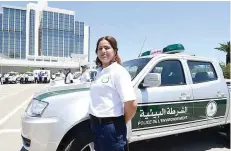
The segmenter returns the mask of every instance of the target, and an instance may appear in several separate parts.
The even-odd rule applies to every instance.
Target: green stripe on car
[[[48,92],[42,94],[35,97],[35,99],[40,100],[50,97],[59,95],[72,93],[76,92],[87,91],[90,89],[88,88],[81,88],[79,89],[70,89],[60,90]]]

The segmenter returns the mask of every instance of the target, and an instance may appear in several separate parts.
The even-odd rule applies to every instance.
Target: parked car
[[[53,74],[52,75],[52,80],[56,80],[54,81],[60,80],[64,80],[65,76],[63,73],[58,72]]]
[[[127,125],[127,138],[129,143],[144,140],[176,134],[213,127],[224,126],[229,137],[230,121],[230,92],[225,81],[221,68],[216,60],[202,57],[179,54],[156,54],[154,55],[144,56],[124,62],[123,65],[131,75],[134,88],[138,103],[137,111],[134,117]],[[24,149],[32,151],[65,151],[68,147],[74,150],[79,151],[94,150],[92,141],[88,111],[88,103],[90,100],[89,88],[91,83],[77,84],[63,85],[55,88],[47,87],[34,95],[22,118],[22,138]]]
[[[20,79],[19,80],[20,76],[19,78],[19,73],[17,72],[12,71],[7,73],[6,73],[3,78],[3,84],[13,83],[17,83]]]
[[[33,72],[25,72],[20,78],[20,83],[34,83],[34,76]]]
[[[58,86],[59,87],[63,85],[70,85],[70,84],[72,85],[81,84],[80,77],[81,77],[81,73],[80,72],[76,72],[72,75],[74,75],[73,83],[66,84],[64,81],[64,79],[60,79],[56,80],[57,79],[52,80],[48,86],[49,88],[49,86],[56,87]],[[89,81],[91,82],[93,81],[95,76],[96,76],[96,72],[98,71],[91,69],[90,70],[89,72],[91,80]]]

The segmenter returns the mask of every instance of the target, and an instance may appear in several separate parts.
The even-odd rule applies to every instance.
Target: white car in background
[[[60,80],[64,80],[65,76],[63,73],[58,72],[52,75],[52,80],[56,80],[54,81]]]
[[[22,76],[21,78],[20,76],[20,83],[34,83],[34,76],[33,72],[25,72]]]
[[[18,72],[10,71],[12,72],[8,72],[8,73],[4,75],[3,79],[3,83],[5,84],[12,83],[16,83],[20,80],[19,77],[20,79],[19,74]]]
[[[73,75],[73,83],[65,84],[64,79],[66,78],[64,77],[63,79],[57,80],[56,79],[52,80],[48,86],[48,87],[50,86],[54,87],[59,86],[66,85],[81,84],[80,78],[81,76],[81,72],[75,72]],[[97,71],[93,69],[90,69],[89,74],[90,74],[90,78],[91,78],[90,82],[94,80],[94,78],[96,75]]]

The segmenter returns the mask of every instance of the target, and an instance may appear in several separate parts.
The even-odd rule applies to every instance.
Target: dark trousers
[[[91,121],[91,128],[93,136],[94,147],[95,151],[128,151],[128,147],[127,140],[126,135],[127,137],[127,130],[125,120],[120,118],[120,119],[113,122],[107,123],[103,123],[99,124]]]

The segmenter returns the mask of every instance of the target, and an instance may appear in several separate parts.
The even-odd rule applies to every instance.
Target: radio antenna
[[[142,48],[141,46],[140,52],[138,56],[139,58],[141,56],[143,47],[145,43],[146,39],[146,38],[145,36],[143,43],[142,44]]]

